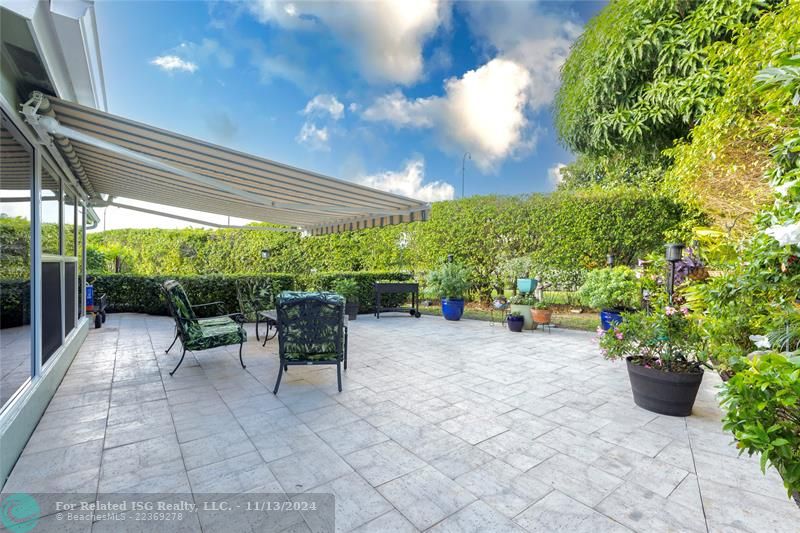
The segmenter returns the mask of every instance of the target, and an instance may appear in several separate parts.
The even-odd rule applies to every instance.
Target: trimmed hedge
[[[331,291],[335,282],[340,279],[347,278],[355,279],[358,285],[359,312],[367,312],[374,311],[374,292],[373,283],[380,281],[406,281],[412,278],[411,274],[398,272],[332,272],[315,275],[315,289]],[[408,295],[398,294],[387,294],[382,297],[384,306],[399,306],[406,301]]]
[[[221,301],[229,312],[236,312],[240,309],[237,299],[236,284],[237,280],[250,281],[269,279],[281,290],[294,290],[296,286],[296,277],[288,274],[277,274],[253,276],[243,275],[224,276],[220,275],[198,276],[144,276],[124,274],[98,275],[93,283],[95,296],[106,294],[108,302],[107,311],[112,312],[131,312],[158,315],[168,315],[168,310],[159,285],[169,279],[176,279],[182,284],[192,302],[196,304]]]
[[[506,258],[524,256],[533,258],[538,267],[550,270],[582,270],[604,265],[607,252],[612,251],[620,264],[634,264],[636,259],[661,248],[667,235],[696,224],[699,215],[668,198],[639,190],[622,188],[610,190],[587,190],[528,196],[478,196],[433,204],[430,220],[301,239],[297,234],[227,229],[214,230],[192,229],[171,230],[149,229],[116,230],[89,234],[89,244],[106,255],[106,265],[116,256],[121,257],[124,272],[148,275],[252,274],[264,275],[270,272],[282,272],[306,276],[313,272],[411,271],[419,274],[437,268],[449,254],[472,271],[473,295],[487,298],[493,286],[505,283],[498,268]],[[409,244],[403,250],[397,245],[402,235]],[[261,259],[262,248],[270,251],[269,259]],[[90,267],[98,263],[93,256]]]
[[[143,276],[126,274],[97,275],[93,284],[95,295],[107,294],[109,312],[132,312],[159,315],[167,315],[168,311],[159,286],[166,279],[176,279],[182,284],[192,302],[196,304],[221,301],[229,312],[239,311],[236,288],[237,281],[255,282],[261,280],[270,280],[277,293],[284,290],[330,290],[335,280],[343,278],[351,278],[357,281],[359,288],[360,311],[367,312],[373,309],[374,298],[372,284],[379,280],[402,281],[410,278],[410,274],[397,272],[336,272],[316,275],[312,277],[281,273],[257,275],[162,276]],[[394,303],[402,303],[404,296],[396,295]]]

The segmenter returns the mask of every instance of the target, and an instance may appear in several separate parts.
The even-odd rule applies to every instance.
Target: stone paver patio
[[[190,354],[174,377],[168,375],[180,353],[164,354],[174,332],[168,318],[129,314],[112,315],[102,330],[92,330],[2,492],[172,492],[176,493],[307,492],[335,494],[337,531],[535,532],[626,531],[707,531],[796,532],[800,527],[800,511],[787,499],[777,474],[761,475],[756,459],[741,458],[720,426],[720,412],[714,397],[717,378],[707,373],[692,418],[670,418],[634,407],[624,365],[603,361],[590,334],[560,330],[514,334],[501,327],[467,320],[452,324],[437,317],[361,317],[350,325],[349,369],[344,376],[344,391],[337,394],[333,367],[291,367],[276,398],[271,392],[277,373],[277,339],[262,348],[252,333],[245,353],[246,371],[239,366],[235,347]],[[299,522],[287,526],[292,531],[309,531],[307,523]],[[200,517],[196,529],[219,530]],[[58,527],[51,515],[39,525]],[[236,531],[237,526],[227,521],[221,530]],[[113,524],[116,532],[135,524]],[[98,522],[92,530],[107,530]]]

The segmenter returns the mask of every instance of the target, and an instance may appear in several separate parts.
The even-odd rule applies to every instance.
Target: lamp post
[[[462,157],[462,193],[461,197],[464,198],[465,196],[465,163],[466,159],[470,159],[471,161],[471,155],[469,152],[465,152],[463,156]]]
[[[673,243],[666,245],[666,259],[669,265],[669,271],[667,279],[667,290],[670,306],[673,302],[674,282],[675,268],[675,264],[682,259],[683,253],[684,245],[680,243]]]
[[[606,260],[607,265],[609,268],[613,268],[615,260],[615,257],[613,253],[609,251],[607,255]]]

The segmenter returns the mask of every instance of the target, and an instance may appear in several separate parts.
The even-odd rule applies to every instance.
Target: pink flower
[[[623,333],[618,331],[617,332],[615,335],[615,336],[618,340],[622,340],[624,337]]]
[[[596,329],[596,333],[600,335],[601,335],[605,332],[604,331],[601,326],[598,326]]]
[[[684,316],[688,316],[690,313],[690,311],[688,307],[683,306],[680,310],[681,312]]]
[[[668,306],[666,306],[665,309],[665,313],[667,316],[671,316],[675,314],[677,311],[674,307]]]

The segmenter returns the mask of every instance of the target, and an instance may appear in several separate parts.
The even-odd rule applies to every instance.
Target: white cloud
[[[517,63],[506,59],[494,59],[475,70],[469,71],[460,78],[451,78],[445,82],[445,95],[409,100],[398,91],[393,92],[378,99],[362,113],[362,118],[372,121],[387,121],[399,127],[409,127],[436,128],[444,141],[445,147],[457,152],[469,151],[476,165],[484,172],[493,170],[505,159],[532,147],[534,140],[529,132],[525,109],[530,97],[531,80],[528,71]]]
[[[326,127],[319,128],[314,124],[310,122],[305,122],[302,127],[296,139],[298,143],[303,144],[310,148],[311,150],[324,151],[328,151],[329,149],[328,143],[329,139],[329,134]]]
[[[563,163],[558,163],[553,166],[549,168],[547,172],[548,176],[548,180],[553,187],[556,187],[563,182],[563,170],[567,165]]]
[[[510,59],[525,67],[529,71],[532,81],[529,87],[529,104],[534,110],[551,104],[560,84],[560,69],[569,53],[571,46],[582,31],[575,15],[562,9],[548,11],[548,5],[535,2],[511,2],[471,3],[464,4],[471,31],[487,45],[487,53],[494,56]]]
[[[215,61],[221,68],[231,68],[234,64],[234,56],[230,51],[220,45],[215,39],[204,38],[198,43],[187,41],[183,42],[175,49],[176,53],[193,61],[200,63],[210,60]]]
[[[198,69],[198,65],[193,62],[185,60],[175,55],[162,55],[164,56],[159,56],[153,59],[150,63],[168,72],[177,71],[181,71],[193,73]]]
[[[332,119],[337,120],[342,118],[344,111],[344,106],[335,96],[328,94],[319,94],[309,101],[306,105],[303,111],[304,114],[309,115],[317,113],[329,114]]]
[[[379,98],[362,113],[363,118],[370,121],[385,121],[399,127],[431,127],[435,124],[433,115],[439,111],[441,97],[418,98],[409,101],[398,89]]]
[[[260,0],[250,5],[250,10],[262,23],[274,23],[286,28],[312,30],[325,25],[356,56],[362,73],[368,80],[410,84],[421,78],[424,69],[423,46],[442,24],[447,24],[450,16],[450,4],[448,0],[385,0],[366,2],[316,2],[288,3],[271,0]]]
[[[454,187],[446,182],[436,181],[424,184],[425,175],[424,160],[419,157],[406,162],[406,166],[401,171],[388,171],[360,177],[358,181],[363,184],[371,187],[420,200],[429,202],[452,199],[454,195]]]

